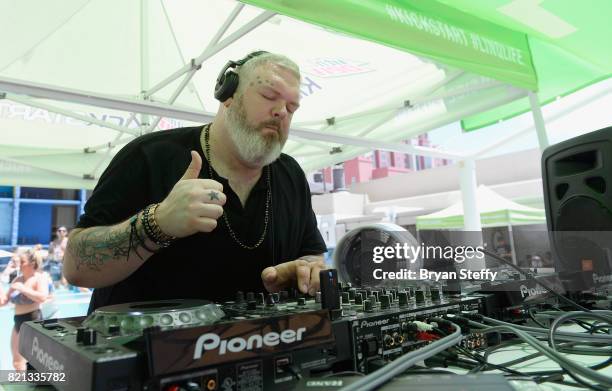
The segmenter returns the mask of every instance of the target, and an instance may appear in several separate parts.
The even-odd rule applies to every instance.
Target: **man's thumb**
[[[184,174],[180,180],[197,179],[199,175],[202,165],[202,160],[199,154],[195,151],[191,151],[191,161]]]

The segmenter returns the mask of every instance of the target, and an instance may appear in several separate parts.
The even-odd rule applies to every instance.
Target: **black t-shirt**
[[[236,291],[263,291],[260,273],[265,267],[293,260],[305,255],[321,254],[327,250],[318,228],[312,207],[309,188],[303,172],[295,160],[284,153],[270,167],[272,194],[268,231],[264,241],[257,249],[249,250],[241,247],[232,239],[222,218],[218,220],[217,228],[210,233],[199,233],[180,239],[151,257],[138,269],[123,281],[111,286],[95,289],[89,310],[108,305],[136,301],[193,298],[221,301],[234,298]],[[85,212],[77,223],[78,228],[113,225],[126,220],[151,203],[161,203],[184,173],[191,159],[189,150],[196,150],[202,157],[203,165],[199,178],[209,178],[208,163],[204,157],[200,141],[202,126],[157,132],[142,136],[131,142],[118,152],[101,177],[85,207]],[[243,243],[251,246],[258,241],[263,231],[267,188],[266,168],[252,190],[244,208],[238,197],[231,189],[227,180],[216,175],[214,179],[222,183],[227,200],[224,209],[232,229]]]

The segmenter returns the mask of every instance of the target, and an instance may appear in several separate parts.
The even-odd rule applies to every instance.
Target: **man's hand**
[[[218,219],[223,213],[223,206],[227,200],[223,192],[223,187],[221,183],[210,179],[198,179],[202,164],[202,159],[197,152],[191,151],[191,162],[181,179],[177,182],[165,200],[160,203],[156,211],[157,223],[165,234],[179,238],[188,236],[198,232],[210,232],[216,228]]]
[[[19,291],[21,292],[25,286],[22,282],[15,282],[11,284],[11,288],[14,290]]]
[[[265,268],[261,274],[262,281],[266,289],[270,292],[277,292],[281,290],[297,283],[297,288],[303,293],[308,293],[313,297],[320,287],[319,274],[320,270],[326,269],[326,266],[321,256],[307,256],[296,260]]]

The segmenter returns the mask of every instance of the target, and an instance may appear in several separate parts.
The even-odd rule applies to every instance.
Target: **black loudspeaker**
[[[224,67],[219,74],[216,82],[214,95],[217,100],[223,102],[233,96],[233,95],[237,89],[239,82],[239,77],[236,69],[251,59],[262,54],[267,53],[266,51],[257,51],[249,54],[241,60],[236,61],[230,60]]]
[[[595,286],[612,282],[612,127],[608,127],[551,146],[544,151],[542,157],[542,172],[547,222],[551,246],[553,251],[556,270],[572,283],[568,290],[587,289]]]

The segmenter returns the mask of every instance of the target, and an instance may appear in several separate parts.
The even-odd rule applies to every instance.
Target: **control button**
[[[342,305],[346,305],[350,304],[349,295],[349,293],[347,292],[342,292],[341,297],[341,303]]]
[[[271,293],[269,293],[266,299],[266,306],[274,306],[276,302],[273,294]]]
[[[419,289],[420,290],[416,290],[415,294],[416,302],[417,304],[421,304],[424,303],[425,299],[423,290]]]
[[[108,328],[108,332],[111,334],[115,334],[119,333],[120,329],[120,326],[118,325],[110,325]]]
[[[247,302],[255,300],[255,296],[254,292],[247,292],[246,296],[246,300]]]
[[[363,303],[363,297],[361,293],[356,293],[354,298],[356,306],[357,305],[362,305]]]
[[[86,329],[84,330],[83,339],[83,345],[87,346],[91,346],[96,344],[97,342],[97,334],[96,330],[90,329]]]
[[[380,297],[381,309],[389,309],[390,307],[390,295],[383,295]]]
[[[369,312],[373,310],[373,303],[372,299],[368,299],[363,302],[363,307],[364,311]]]
[[[238,303],[242,303],[244,300],[244,293],[241,291],[237,291],[236,294],[236,302]]]
[[[298,305],[302,306],[306,304],[306,302],[305,298],[301,297],[297,299],[297,305]]]
[[[363,352],[367,358],[368,357],[374,356],[378,354],[378,342],[376,338],[369,338],[364,341],[363,346]]]
[[[247,302],[247,310],[255,310],[257,307],[257,302],[254,300],[252,300]]]
[[[404,307],[408,305],[408,293],[406,292],[399,292],[398,295],[399,305],[400,307]]]
[[[79,343],[83,343],[84,333],[85,329],[86,328],[80,327],[76,329],[76,342]]]

